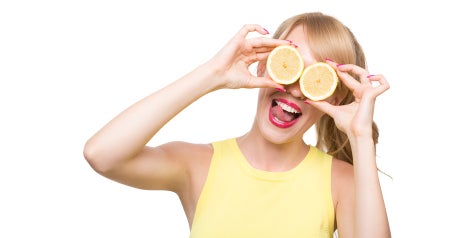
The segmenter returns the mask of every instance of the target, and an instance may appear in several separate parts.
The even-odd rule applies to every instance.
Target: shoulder
[[[213,148],[212,144],[199,144],[180,141],[174,141],[155,147],[154,150],[161,155],[160,157],[166,159],[161,163],[167,165],[163,167],[168,169],[163,173],[173,173],[175,178],[173,184],[176,186],[173,191],[178,192],[182,192],[191,185],[193,187],[200,183],[206,176],[213,153]]]
[[[332,183],[332,192],[334,199],[337,203],[335,205],[340,201],[340,198],[344,198],[353,197],[352,192],[353,194],[354,182],[354,173],[353,166],[347,162],[334,158],[332,160],[332,167],[331,169],[332,173],[331,177]]]
[[[169,142],[159,146],[159,147],[156,148],[160,148],[167,152],[184,153],[188,150],[200,152],[209,152],[210,149],[212,152],[212,145],[208,143],[207,144],[203,144],[193,143],[181,141],[172,141],[174,142]]]
[[[334,158],[332,158],[332,175],[334,175],[338,178],[345,180],[347,179],[351,179],[353,176],[353,165],[350,164],[350,163]]]
[[[202,160],[210,160],[213,153],[213,146],[210,144],[199,144],[180,141],[175,141],[173,142],[169,142],[158,147],[157,146],[157,150],[161,150],[162,153],[169,155],[168,157],[173,158],[178,160],[184,164],[190,164],[198,162],[204,162]]]
[[[186,171],[188,175],[192,175],[195,173],[200,174],[200,175],[208,170],[210,163],[214,150],[212,144],[209,143],[203,144],[192,143],[179,141],[173,141],[159,147],[165,153],[169,154],[169,157],[174,159],[181,164],[181,167]]]

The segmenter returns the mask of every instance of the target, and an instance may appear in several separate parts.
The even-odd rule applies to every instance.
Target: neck
[[[302,139],[279,144],[274,143],[260,136],[255,136],[250,132],[238,138],[237,141],[240,149],[250,164],[255,168],[261,170],[273,172],[281,172],[290,170],[297,166],[305,157],[309,151],[309,147]]]

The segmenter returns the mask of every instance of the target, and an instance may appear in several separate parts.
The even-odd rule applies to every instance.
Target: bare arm
[[[136,156],[141,152],[148,153],[143,150],[145,145],[166,123],[187,106],[205,94],[213,90],[213,81],[206,79],[210,78],[210,71],[201,67],[163,88],[137,102],[125,110],[108,123],[87,141],[84,152],[85,156],[95,169],[102,171],[108,171],[119,162],[127,160]]]
[[[370,75],[366,70],[354,65],[344,65],[338,66],[333,62],[327,62],[332,65],[337,71],[344,84],[352,91],[356,101],[348,105],[335,106],[323,101],[319,102],[309,102],[321,110],[333,117],[338,128],[347,134],[352,149],[353,157],[353,170],[342,173],[346,176],[343,189],[353,193],[341,197],[337,209],[337,219],[339,234],[342,238],[352,237],[365,238],[375,237],[379,238],[384,237],[391,237],[390,229],[376,165],[376,160],[375,145],[372,136],[372,127],[375,99],[390,87],[383,75]],[[349,72],[353,73],[359,77],[360,82],[351,77]],[[373,82],[380,85],[373,86]]]
[[[264,34],[268,33],[265,29],[257,25],[246,25],[232,38],[228,44],[209,61],[167,86],[155,92],[132,105],[113,119],[88,140],[84,149],[84,156],[94,169],[103,175],[117,181],[139,188],[178,190],[181,185],[186,174],[186,162],[178,152],[181,148],[174,143],[151,148],[145,147],[148,142],[164,125],[181,111],[202,96],[220,88],[282,87],[269,79],[256,77],[249,72],[249,65],[257,61],[265,59],[270,51],[276,46],[289,42],[265,38],[245,39],[248,33],[254,31]],[[187,144],[192,150],[198,150],[202,147],[197,147]]]
[[[173,153],[177,146],[173,144],[169,144],[154,148],[145,147],[148,142],[166,123],[187,106],[203,95],[212,91],[214,86],[210,79],[210,73],[207,69],[200,67],[171,84],[155,92],[132,105],[121,113],[108,123],[87,141],[84,150],[85,158],[97,172],[113,180],[132,186],[145,189],[162,189],[176,191],[180,183],[179,178],[184,179],[184,162]]]
[[[349,140],[353,151],[354,163],[355,204],[355,237],[390,237],[390,230],[378,174],[376,163],[374,143],[372,137],[362,137],[358,138],[354,137]]]

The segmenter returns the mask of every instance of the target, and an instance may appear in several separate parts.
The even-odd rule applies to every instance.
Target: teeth
[[[286,104],[278,101],[275,102],[279,105],[277,106],[279,106],[285,111],[292,113],[299,113],[298,111]]]

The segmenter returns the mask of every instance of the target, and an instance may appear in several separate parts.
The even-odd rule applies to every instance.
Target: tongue
[[[294,115],[292,113],[286,112],[281,107],[277,105],[277,106],[272,107],[272,115],[276,117],[279,120],[285,122],[289,122],[293,120],[294,119]]]

